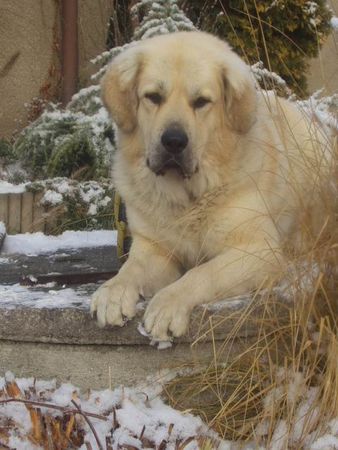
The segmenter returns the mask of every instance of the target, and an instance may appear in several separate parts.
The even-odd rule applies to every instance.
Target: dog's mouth
[[[178,161],[174,159],[170,159],[161,166],[155,173],[159,176],[163,176],[169,171],[174,171],[181,175],[183,178],[187,178],[188,176],[187,172],[184,169],[183,165]]]
[[[164,161],[160,164],[156,165],[152,165],[147,158],[147,166],[158,176],[163,176],[168,173],[172,172],[176,173],[183,178],[190,178],[194,173],[188,169],[185,165],[183,161],[182,161],[173,157]]]

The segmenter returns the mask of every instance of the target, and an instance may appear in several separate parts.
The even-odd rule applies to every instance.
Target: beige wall
[[[0,0],[0,137],[10,137],[12,133],[26,125],[28,117],[28,112],[24,105],[31,102],[34,97],[58,98],[57,94],[60,77],[60,65],[57,48],[60,44],[60,25],[59,0]],[[80,63],[80,80],[81,86],[88,85],[90,74],[97,69],[88,60],[105,50],[105,45],[107,25],[112,7],[112,0],[79,0],[79,31]]]
[[[40,96],[40,88],[51,82],[49,71],[53,64],[53,29],[55,22],[55,0],[25,0],[24,4],[19,0],[1,0],[0,5],[0,126],[0,136],[8,136],[15,130],[16,126],[20,126],[26,122],[27,112],[23,104],[28,102],[34,97]],[[49,89],[53,91],[53,85]]]
[[[99,69],[92,64],[89,61],[105,50],[105,45],[107,34],[107,29],[110,16],[112,12],[113,4],[113,0],[79,0],[79,39],[80,79],[80,83],[82,87],[90,82],[90,75],[96,72]]]
[[[338,30],[336,29],[329,37],[320,52],[319,57],[311,60],[308,79],[309,91],[313,92],[323,87],[325,88],[325,94],[331,94],[334,92],[338,92]],[[330,0],[328,3],[336,16],[338,16],[338,0]]]

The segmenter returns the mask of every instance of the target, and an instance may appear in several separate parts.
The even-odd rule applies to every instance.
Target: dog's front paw
[[[127,283],[112,279],[102,285],[94,294],[91,301],[90,310],[92,315],[96,314],[99,326],[102,327],[109,325],[123,326],[125,322],[124,318],[132,319],[136,313],[136,305],[139,298],[139,292],[132,283]]]
[[[144,317],[144,325],[146,330],[155,340],[162,341],[166,341],[170,339],[168,332],[171,332],[174,337],[182,336],[187,331],[189,323],[190,311],[187,305],[184,305],[184,300],[172,295],[167,289],[164,289],[156,294],[150,302],[146,310]]]

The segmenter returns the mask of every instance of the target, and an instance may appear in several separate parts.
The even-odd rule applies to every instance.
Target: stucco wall
[[[0,0],[0,137],[10,137],[16,128],[20,129],[27,123],[28,112],[24,105],[30,103],[34,97],[58,98],[58,88],[60,77],[60,63],[57,49],[60,44],[60,25],[59,0],[54,0]],[[84,87],[89,81],[90,74],[96,70],[88,60],[105,50],[106,30],[112,6],[112,0],[79,0],[79,34],[80,84]]]
[[[90,59],[96,56],[105,50],[105,46],[109,19],[113,8],[113,0],[79,0],[79,59],[80,71],[79,75],[80,79],[80,85],[83,86],[90,82],[89,78],[91,74],[97,71],[97,67],[90,63]]]
[[[53,31],[56,9],[54,0],[27,0],[23,3],[19,0],[0,0],[0,88],[1,95],[0,118],[0,136],[9,136],[17,126],[20,127],[26,122],[27,114],[24,104],[29,102],[34,97],[40,96],[40,89],[49,83],[54,84],[49,72],[55,62],[54,60],[53,43]],[[49,89],[52,93],[55,86],[51,85]]]

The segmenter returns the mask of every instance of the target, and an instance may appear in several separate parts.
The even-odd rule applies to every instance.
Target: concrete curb
[[[142,321],[143,311],[139,311],[135,319],[126,323],[123,327],[99,328],[95,320],[91,318],[89,311],[81,308],[34,308],[20,307],[7,309],[0,307],[0,339],[21,342],[34,342],[84,345],[148,345],[150,340],[138,331],[138,326]],[[189,333],[174,342],[187,343],[192,343],[199,335],[203,341],[222,340],[227,336],[241,316],[250,301],[250,297],[244,298],[240,301],[236,300],[235,306],[231,300],[218,304],[217,311],[213,308],[200,307],[195,309],[192,315]],[[258,301],[250,315],[250,320],[245,320],[236,333],[238,337],[254,336],[257,332],[253,319],[259,315],[262,308]],[[209,330],[212,325],[213,331]]]

